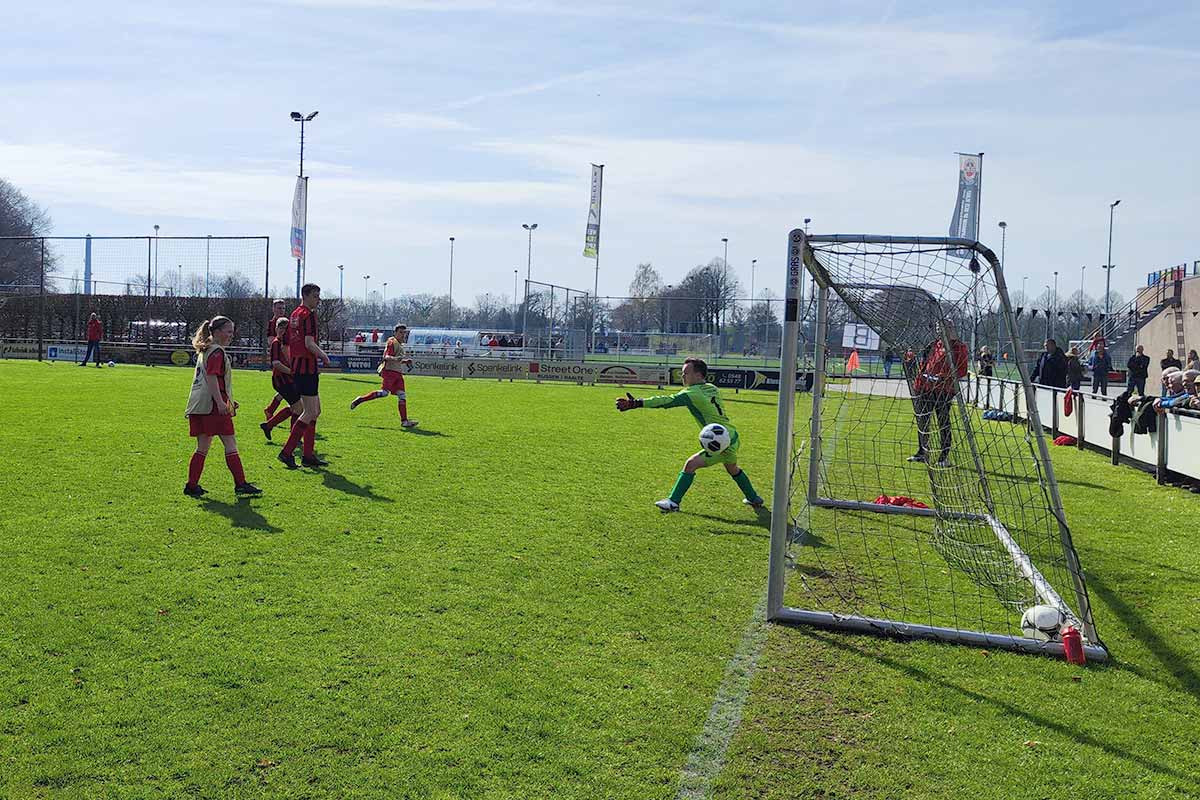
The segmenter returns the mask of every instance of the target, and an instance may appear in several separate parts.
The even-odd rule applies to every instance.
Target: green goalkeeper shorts
[[[697,454],[703,458],[706,467],[718,464],[729,464],[736,463],[739,445],[739,437],[736,429],[729,427],[731,434],[731,443],[726,449],[719,453],[713,454],[706,451],[701,451]]]

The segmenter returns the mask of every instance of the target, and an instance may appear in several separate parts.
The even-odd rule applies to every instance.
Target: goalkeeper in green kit
[[[677,393],[640,399],[629,394],[616,400],[617,410],[623,412],[638,408],[665,408],[686,407],[702,428],[711,424],[718,424],[728,429],[731,443],[722,451],[714,453],[703,450],[690,457],[685,463],[668,498],[657,501],[655,505],[664,512],[678,512],[683,498],[693,482],[696,470],[716,464],[722,464],[744,494],[744,503],[758,509],[764,507],[764,500],[758,495],[746,474],[737,464],[739,441],[738,433],[725,414],[717,387],[707,382],[707,364],[699,358],[689,358],[684,361],[682,380],[685,388]]]

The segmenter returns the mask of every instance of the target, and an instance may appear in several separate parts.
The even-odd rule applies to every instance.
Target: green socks
[[[678,505],[680,504],[684,496],[694,481],[694,473],[689,473],[681,471],[669,496],[669,499]]]
[[[761,502],[762,500],[757,493],[752,485],[748,476],[744,470],[740,470],[737,475],[732,477],[744,494],[745,498],[753,502]]]

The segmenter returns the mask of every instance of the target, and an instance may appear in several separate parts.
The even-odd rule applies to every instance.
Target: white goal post
[[[999,261],[988,247],[966,239],[861,235],[811,235],[798,228],[789,233],[766,617],[773,621],[1061,655],[1063,641],[1031,638],[1019,628],[1023,611],[1035,605],[1052,605],[1081,635],[1088,660],[1103,661],[1109,656],[1095,629],[1085,581],[1068,527],[1026,365],[1021,361],[1014,316]],[[1030,418],[1023,423],[986,421],[970,399],[963,372],[983,345],[1015,355],[1001,364],[1023,386]],[[829,374],[829,350],[841,347],[843,325],[867,325],[903,361],[896,375]],[[795,392],[801,342],[815,369],[812,394]],[[806,276],[815,284],[808,308],[802,307]],[[810,415],[797,426],[797,409]]]

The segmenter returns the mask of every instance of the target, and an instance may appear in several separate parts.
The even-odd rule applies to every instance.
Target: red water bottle
[[[1068,663],[1082,665],[1086,663],[1086,656],[1083,648],[1081,635],[1078,630],[1073,627],[1069,626],[1064,631],[1062,637],[1065,657]]]

